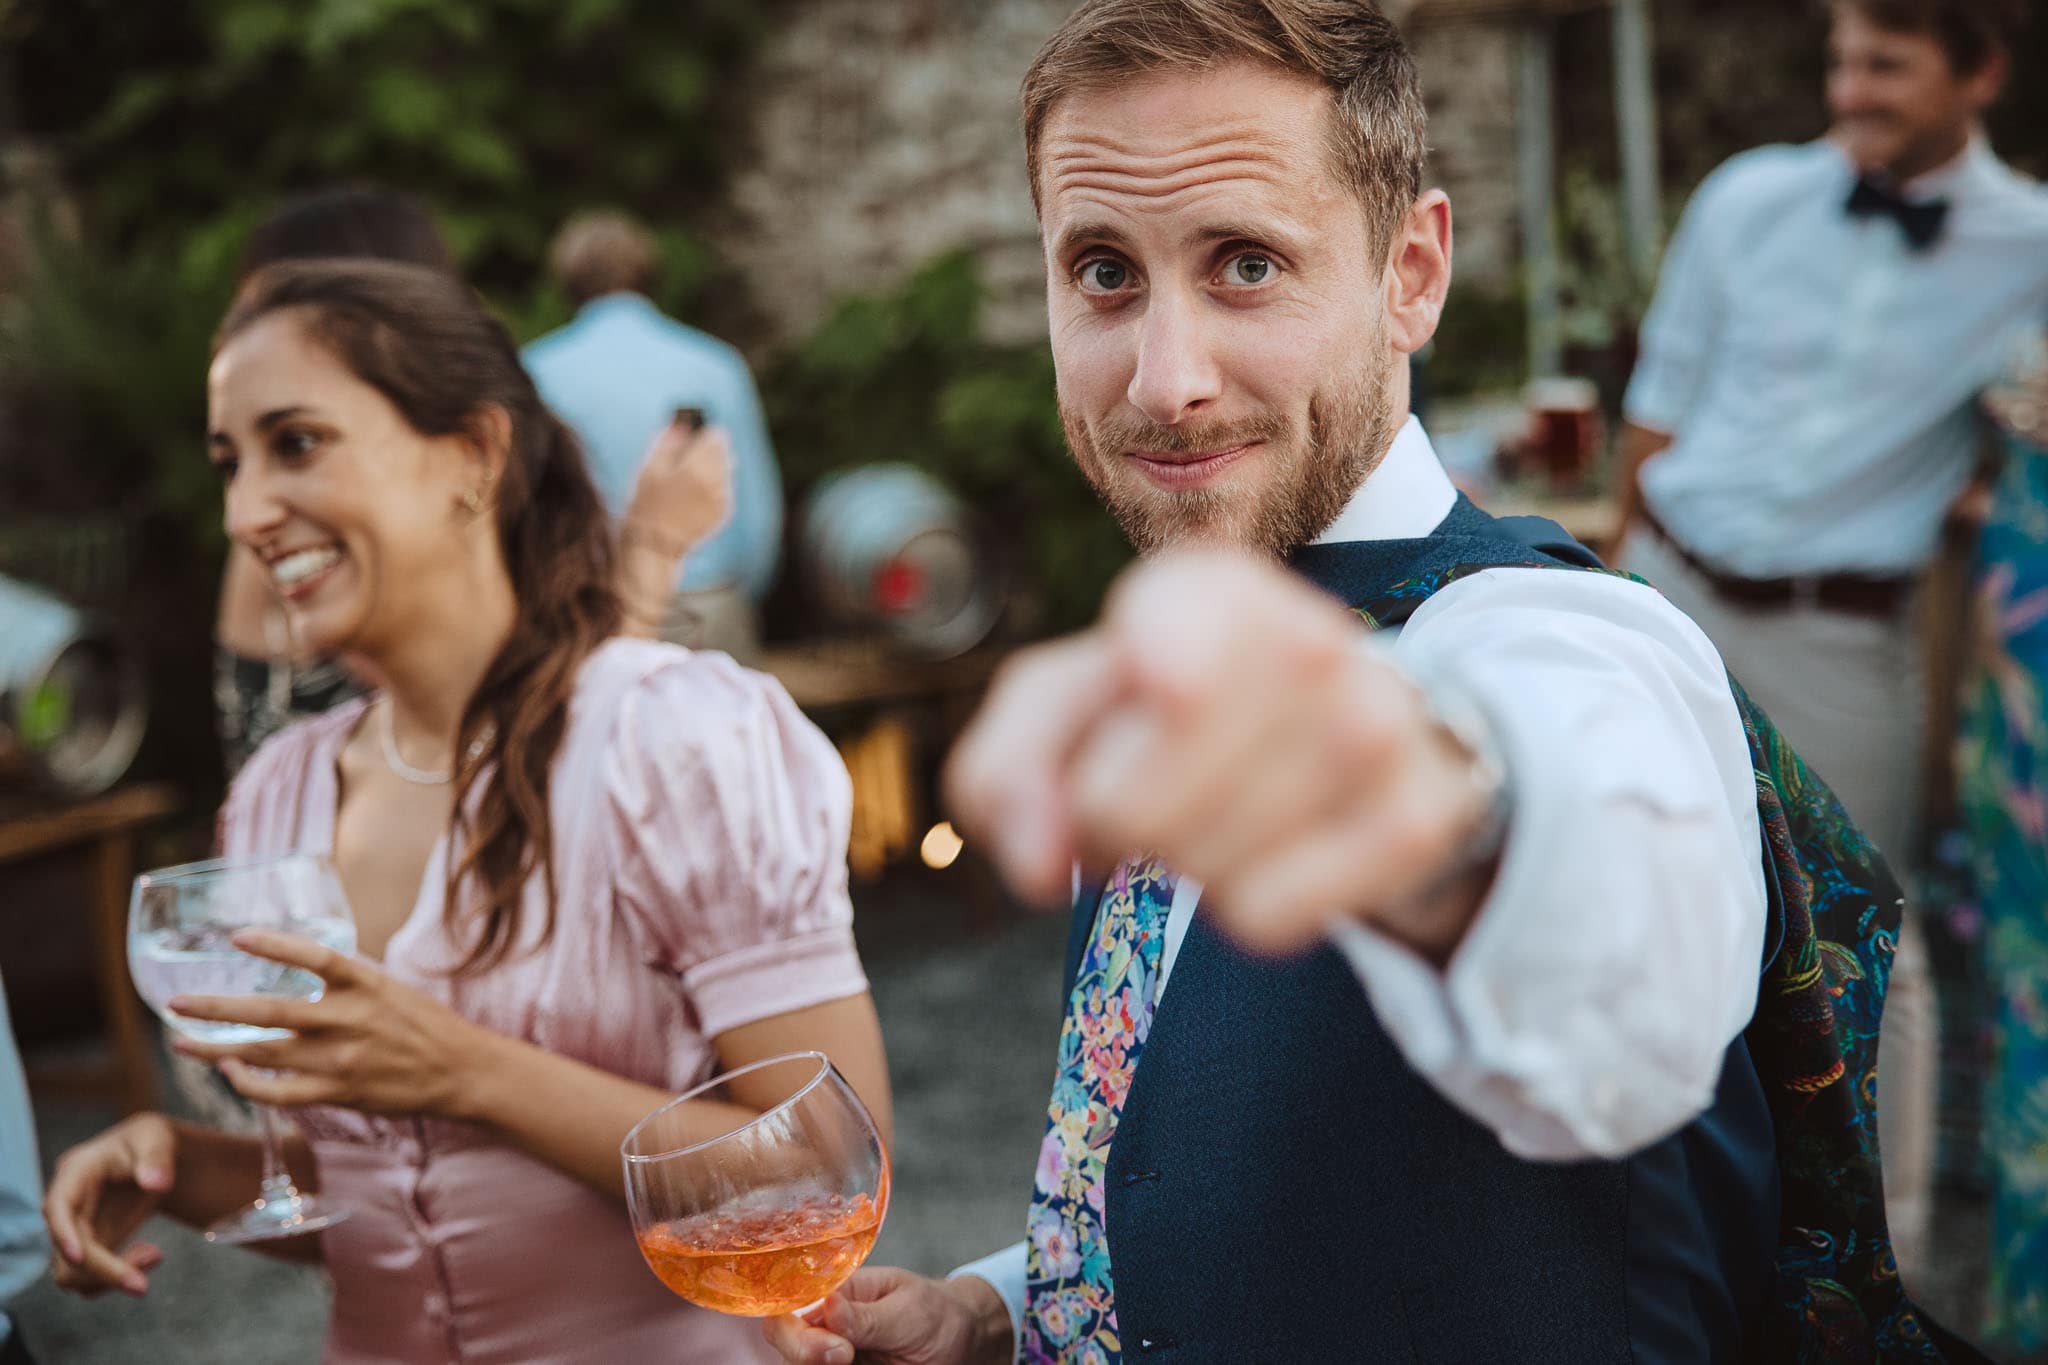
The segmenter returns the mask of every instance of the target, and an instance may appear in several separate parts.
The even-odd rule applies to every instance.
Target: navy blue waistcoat
[[[1218,937],[1198,914],[1185,939],[1141,1057],[1109,1158],[1106,1214],[1117,1316],[1126,1357],[1194,1364],[1407,1361],[1460,1365],[1675,1365],[1743,1360],[1769,1288],[1779,1212],[1772,1118],[1744,1041],[1730,1046],[1713,1108],[1679,1134],[1625,1161],[1552,1164],[1521,1161],[1412,1071],[1375,1017],[1351,966],[1332,948],[1290,961],[1253,958]],[[1463,500],[1434,536],[1421,540],[1312,547],[1294,567],[1354,606],[1450,564],[1528,562],[1531,551]],[[1068,991],[1099,901],[1099,885],[1078,898],[1067,964]]]

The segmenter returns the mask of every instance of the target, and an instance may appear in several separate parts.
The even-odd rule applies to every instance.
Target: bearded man
[[[1408,409],[1408,358],[1433,335],[1452,271],[1451,206],[1422,183],[1425,106],[1399,31],[1358,0],[1091,0],[1044,46],[1023,85],[1028,164],[1042,225],[1060,404],[1074,458],[1146,558],[1114,592],[1096,629],[1013,662],[951,762],[952,805],[1017,890],[1074,904],[1065,1017],[1024,1241],[944,1281],[866,1268],[809,1317],[768,1324],[789,1361],[912,1365],[1029,1362],[1703,1362],[1769,1358],[1941,1359],[1890,1268],[1864,1079],[1897,897],[1880,862],[1744,699],[1703,633],[1648,586],[1605,572],[1554,529],[1499,523],[1457,495]]]

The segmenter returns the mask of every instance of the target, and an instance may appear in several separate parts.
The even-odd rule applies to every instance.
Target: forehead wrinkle
[[[1047,150],[1048,184],[1055,193],[1063,189],[1093,188],[1154,199],[1206,181],[1232,178],[1271,179],[1288,165],[1284,144],[1252,133],[1232,133],[1196,145],[1157,153],[1104,141],[1074,138]]]

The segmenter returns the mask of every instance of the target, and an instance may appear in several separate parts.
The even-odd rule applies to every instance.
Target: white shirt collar
[[[1910,200],[1919,201],[1951,195],[1966,188],[1991,161],[1990,149],[1984,135],[1975,131],[1963,150],[1947,162],[1916,177],[1901,187],[1901,193]]]
[[[1910,202],[1921,202],[1967,190],[1983,177],[1984,172],[1996,166],[1997,161],[1983,130],[1974,130],[1964,148],[1948,161],[1915,177],[1898,188],[1898,193]],[[1858,168],[1842,146],[1831,137],[1825,136],[1820,140],[1835,151],[1849,180],[1853,182],[1859,174]]]
[[[1401,429],[1384,459],[1352,496],[1345,508],[1314,543],[1329,544],[1359,541],[1420,538],[1431,534],[1455,506],[1457,494],[1419,420],[1411,415]]]

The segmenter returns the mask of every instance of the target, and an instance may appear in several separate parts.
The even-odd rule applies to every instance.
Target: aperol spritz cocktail
[[[888,1159],[868,1110],[822,1054],[812,1052],[780,1057],[732,1072],[669,1103],[636,1126],[622,1144],[627,1195],[638,1244],[651,1269],[672,1291],[691,1303],[735,1316],[769,1316],[793,1312],[818,1302],[854,1273],[870,1254],[886,1213],[889,1181]],[[716,1136],[705,1137],[706,1124],[718,1125],[721,1113],[744,1120]]]

